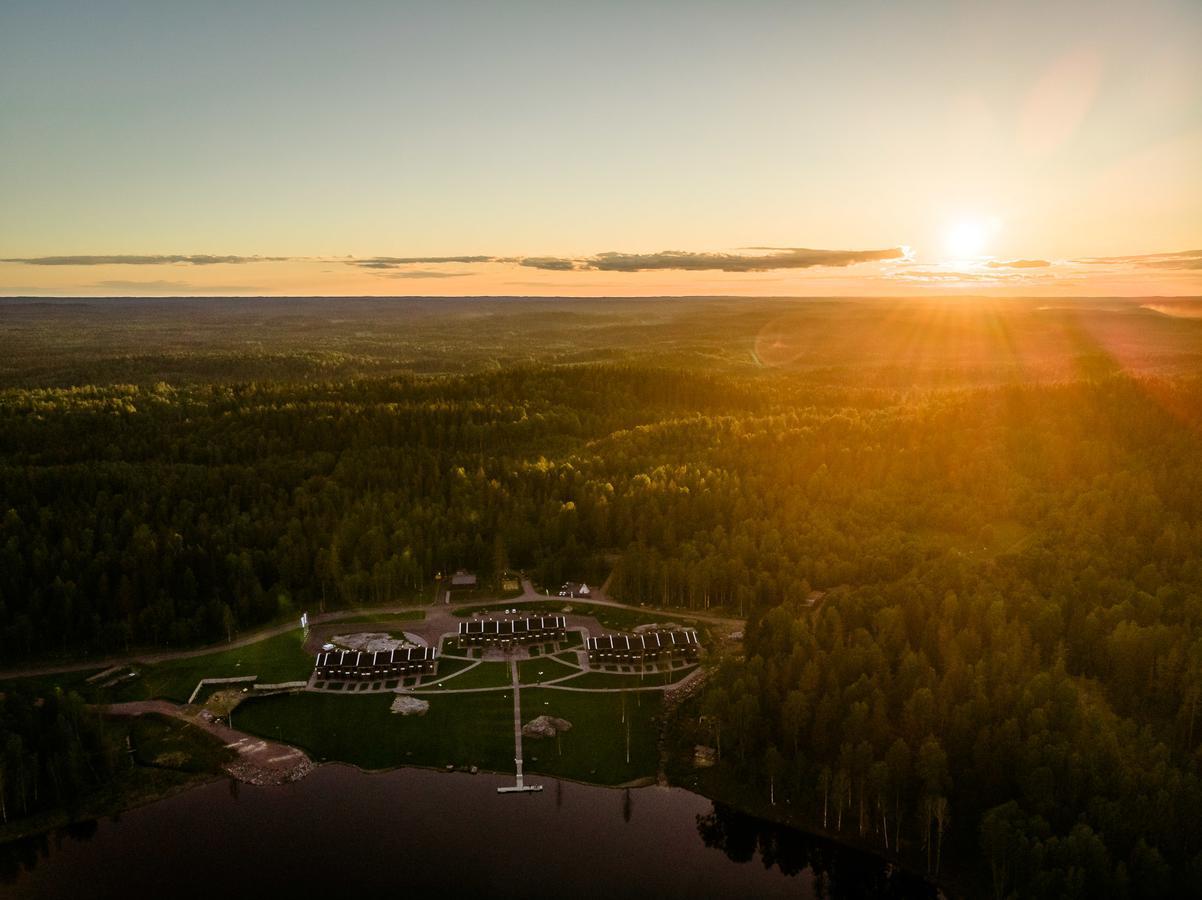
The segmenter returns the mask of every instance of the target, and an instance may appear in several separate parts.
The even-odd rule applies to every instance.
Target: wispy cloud
[[[899,268],[888,274],[890,278],[909,283],[950,286],[954,287],[958,285],[1046,284],[1056,280],[1059,275],[1044,271],[1042,266],[1018,266],[1014,267],[994,266],[991,261],[978,268],[955,265],[918,265]],[[1035,273],[1022,270],[1036,268],[1042,270]]]
[[[1175,252],[1126,256],[1085,258],[1078,261],[1083,263],[1097,264],[1133,265],[1164,269],[1180,269],[1185,270],[1202,269],[1202,249]]]
[[[397,279],[435,279],[464,277],[473,273],[467,272],[448,272],[435,270],[413,269],[390,269],[381,271],[375,271],[371,274],[383,277]]]
[[[1039,259],[1015,259],[1013,260],[991,260],[985,263],[990,268],[1001,269],[1047,268],[1051,266],[1050,261]]]
[[[294,257],[278,257],[219,255],[193,255],[170,254],[166,255],[71,255],[0,259],[0,262],[43,266],[143,265],[189,264],[194,265],[237,264],[257,262],[273,262],[288,261]]]
[[[201,293],[242,293],[253,292],[260,289],[249,285],[210,285],[168,280],[102,280],[91,284],[90,287],[112,291],[139,293],[147,292],[160,293],[178,293],[182,292]]]

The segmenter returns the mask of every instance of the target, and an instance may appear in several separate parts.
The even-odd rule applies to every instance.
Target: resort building
[[[433,672],[437,655],[437,648],[422,646],[414,646],[373,653],[347,650],[332,650],[317,654],[315,672],[317,680],[364,680],[397,677],[415,674],[428,674]]]
[[[650,662],[669,659],[682,659],[693,662],[697,659],[700,646],[696,632],[690,628],[682,630],[652,631],[636,634],[614,634],[588,638],[586,643],[590,664],[597,665]]]
[[[507,619],[494,619],[488,618],[467,620],[459,624],[459,640],[463,643],[475,644],[520,642],[550,640],[566,637],[566,619],[562,615]]]

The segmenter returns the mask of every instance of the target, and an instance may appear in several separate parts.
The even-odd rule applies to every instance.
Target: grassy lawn
[[[507,691],[427,697],[431,708],[425,716],[403,717],[390,713],[392,694],[349,695],[302,693],[250,699],[240,706],[236,715],[239,730],[301,746],[319,761],[339,760],[374,769],[410,764],[441,767],[449,764],[509,772],[513,766],[512,695]],[[582,694],[532,688],[522,691],[523,722],[545,713],[571,721],[573,729],[558,739],[524,740],[525,770],[603,784],[619,784],[656,774],[658,759],[654,717],[660,710],[661,698],[657,695]],[[623,701],[630,726],[630,763],[626,763],[626,726],[622,723]]]
[[[523,753],[525,771],[561,776],[602,784],[619,784],[656,774],[658,764],[657,735],[653,719],[662,706],[659,694],[632,694],[623,699],[622,694],[585,694],[533,688],[521,691],[522,717],[524,723],[544,714],[566,719],[573,729],[556,739],[525,739]],[[626,725],[622,723],[623,703],[630,726],[630,763],[626,762]]]
[[[452,659],[441,656],[436,660],[436,671],[434,675],[428,675],[422,676],[423,683],[432,683],[462,670],[473,664],[468,660]]]
[[[576,677],[562,683],[564,686],[578,688],[635,688],[671,684],[684,678],[692,668],[680,669],[669,672],[648,673],[642,675],[634,674],[599,672],[595,671],[580,674]]]
[[[446,688],[455,690],[467,688],[498,687],[511,684],[511,677],[508,664],[500,662],[481,662],[463,673],[446,682]],[[426,684],[422,686],[430,688],[431,684]]]
[[[303,633],[298,629],[240,648],[212,653],[207,655],[140,666],[141,677],[114,687],[110,699],[119,701],[160,697],[185,703],[201,678],[258,675],[258,683],[274,683],[307,679],[313,670],[314,659],[302,649]]]
[[[579,669],[562,662],[554,657],[537,658],[518,662],[519,680],[524,685],[535,684],[560,678],[577,673]],[[537,674],[541,671],[542,675]]]
[[[73,690],[88,699],[94,692],[94,686],[87,683],[87,677],[105,670],[102,668],[76,672],[26,677],[0,682],[0,691],[18,689],[28,691],[35,694],[47,694],[59,687],[66,692]]]
[[[131,720],[129,730],[130,741],[136,760],[141,765],[172,769],[190,773],[217,772],[223,764],[233,760],[237,755],[235,751],[226,748],[220,740],[196,727],[180,720],[156,715],[144,715]]]
[[[427,697],[431,707],[425,716],[403,717],[390,712],[393,694],[354,696],[305,692],[252,699],[239,706],[236,716],[238,729],[300,746],[318,761],[340,760],[371,769],[388,768],[408,764],[440,767],[445,765],[470,766],[505,772],[513,769],[512,695],[502,692]]]

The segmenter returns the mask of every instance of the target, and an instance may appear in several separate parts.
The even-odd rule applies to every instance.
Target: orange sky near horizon
[[[397,264],[387,269],[364,268],[346,259],[297,259],[211,263],[172,262],[69,265],[0,264],[7,283],[0,287],[0,295],[13,296],[709,296],[928,296],[932,295],[1173,297],[1202,295],[1202,250],[1194,253],[1101,261],[1063,260],[1033,267],[1031,260],[984,260],[928,264],[910,259],[758,272],[546,270],[509,262]],[[19,269],[24,277],[11,280]]]
[[[801,5],[790,2],[605,4],[519,0],[507,5],[362,3],[353,12],[259,0],[229,13],[137,0],[117,6],[63,2],[6,6],[0,15],[0,296],[354,295],[777,296],[917,295],[1172,296],[1202,295],[1202,5],[1195,0],[1079,0],[974,4],[944,0]]]

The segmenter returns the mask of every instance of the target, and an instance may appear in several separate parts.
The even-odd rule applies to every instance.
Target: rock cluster
[[[314,767],[311,761],[302,754],[298,754],[293,762],[285,767],[256,765],[255,763],[242,758],[224,766],[225,771],[240,782],[256,785],[279,785],[297,781],[309,774]]]
[[[404,716],[417,715],[425,715],[429,708],[429,702],[416,697],[401,695],[396,697],[391,706],[391,712]]]
[[[535,738],[554,737],[558,734],[568,731],[572,728],[571,723],[566,720],[545,715],[541,715],[523,726],[522,733],[524,737]]]
[[[409,635],[405,634],[403,639],[398,639],[387,633],[379,632],[363,632],[359,633],[333,636],[331,640],[337,646],[348,650],[372,653],[390,651],[413,645]]]

